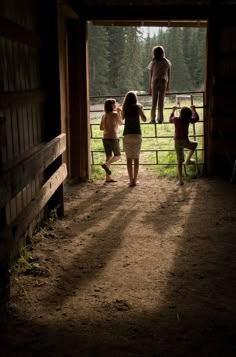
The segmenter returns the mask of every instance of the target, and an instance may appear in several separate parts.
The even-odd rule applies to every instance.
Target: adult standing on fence
[[[129,91],[126,95],[123,102],[122,109],[122,116],[124,120],[124,129],[123,133],[124,137],[124,150],[126,155],[127,165],[127,169],[130,181],[129,186],[136,186],[137,182],[137,178],[139,169],[139,159],[141,147],[142,139],[141,129],[140,122],[140,117],[145,123],[147,119],[142,106],[138,101],[137,94],[133,91]]]
[[[155,124],[156,118],[156,108],[158,108],[157,122],[160,124],[163,123],[164,118],[163,114],[164,106],[164,102],[165,92],[169,91],[169,87],[171,71],[171,63],[165,56],[165,49],[161,46],[155,46],[152,50],[152,60],[149,65],[148,68],[150,72],[149,83],[149,94],[152,95],[152,105],[150,122]]]

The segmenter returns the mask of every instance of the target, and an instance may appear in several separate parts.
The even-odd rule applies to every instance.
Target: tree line
[[[149,73],[148,66],[152,58],[152,48],[158,44],[164,47],[166,56],[171,62],[171,73],[170,92],[199,91],[204,90],[205,59],[206,49],[206,28],[182,28],[178,27],[168,28],[159,28],[157,34],[150,36],[150,34],[144,35],[142,28],[138,27],[106,26],[95,26],[89,23],[88,30],[89,81],[90,96],[99,96],[124,95],[128,90],[144,91],[148,91],[149,79]]]

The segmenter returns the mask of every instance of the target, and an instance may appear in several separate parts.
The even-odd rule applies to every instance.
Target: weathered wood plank
[[[67,169],[66,164],[62,164],[58,169],[48,180],[42,187],[34,199],[29,204],[26,208],[21,211],[21,212],[11,224],[4,229],[3,233],[3,237],[7,237],[8,243],[7,241],[8,251],[10,255],[9,260],[10,261],[16,257],[14,256],[19,252],[19,248],[23,242],[25,232],[35,218],[39,215],[41,211],[46,205],[49,200],[55,192],[63,182],[67,176]]]
[[[19,153],[19,125],[17,116],[17,112],[15,108],[14,107],[11,111],[11,116],[12,132],[13,150],[13,157],[16,157]]]
[[[22,114],[23,112],[22,119],[23,134],[24,140],[24,149],[26,153],[29,149],[29,138],[28,121],[28,109],[26,104],[22,109]]]
[[[32,105],[31,108],[32,121],[33,137],[33,145],[36,145],[38,142],[37,138],[38,136],[38,127],[36,117],[36,113],[35,106]]]
[[[43,48],[43,41],[41,37],[37,34],[11,21],[4,18],[0,17],[0,36],[19,42],[26,44],[32,47],[39,48]]]
[[[33,142],[33,123],[32,110],[32,106],[30,103],[28,106],[28,124],[29,140],[29,146],[30,148],[33,147],[34,143]]]
[[[1,117],[1,112],[0,115],[0,173],[2,170],[3,164],[6,160],[6,118],[2,116]]]
[[[3,109],[13,106],[17,106],[29,104],[36,103],[44,102],[45,101],[47,97],[47,93],[45,91],[41,90],[27,90],[29,91],[17,92],[11,92],[0,93],[0,108]]]
[[[3,173],[0,177],[0,207],[2,207],[38,175],[44,171],[50,164],[66,150],[66,134],[61,134],[55,138],[51,141],[43,146],[38,152],[33,153],[30,157],[26,158],[20,162],[14,167]]]
[[[14,160],[4,161],[2,165],[2,172],[5,173],[9,170],[16,166],[25,160],[26,160],[32,155],[40,151],[40,149],[44,148],[45,144],[45,142],[44,142],[37,145],[30,149],[30,151],[24,151],[21,155],[19,152],[19,154]]]
[[[13,152],[12,131],[11,115],[11,111],[9,110],[5,112],[6,122],[5,130],[6,140],[6,146],[7,160],[8,162],[12,161],[14,157],[13,156]]]
[[[2,88],[4,91],[8,91],[9,89],[8,79],[7,70],[8,66],[7,55],[7,47],[6,42],[8,42],[4,39],[2,39],[1,56],[1,60],[2,74]]]
[[[19,129],[19,153],[22,155],[25,151],[24,147],[25,147],[24,141],[24,137],[23,122],[23,115],[22,108],[17,108],[18,123]]]

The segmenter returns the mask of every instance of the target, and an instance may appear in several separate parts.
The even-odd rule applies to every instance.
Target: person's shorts
[[[176,139],[175,142],[175,148],[177,157],[177,161],[180,162],[184,161],[184,150],[185,148],[191,150],[195,150],[198,144],[194,141],[190,141],[189,139]]]
[[[119,143],[119,139],[108,139],[104,138],[103,141],[104,150],[107,157],[111,157],[113,154],[114,152],[114,156],[120,156],[121,154],[120,146]]]
[[[123,140],[124,144],[124,149],[126,156],[126,158],[130,158],[132,159],[139,158],[140,154],[142,140],[142,136],[139,134],[129,134],[125,135]]]

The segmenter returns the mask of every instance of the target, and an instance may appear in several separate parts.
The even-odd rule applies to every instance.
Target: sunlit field
[[[198,141],[198,147],[194,157],[201,168],[203,161],[204,137],[204,106],[202,94],[198,94],[191,97],[185,96],[177,97],[174,95],[167,97],[165,101],[164,120],[164,124],[150,124],[151,97],[147,96],[139,97],[139,101],[143,104],[147,119],[146,123],[141,122],[142,137],[143,137],[141,154],[140,159],[140,164],[162,176],[176,177],[176,156],[174,148],[174,142],[173,138],[174,130],[174,125],[169,122],[169,117],[173,106],[178,104],[181,107],[191,105],[191,99],[196,108],[200,118],[199,122],[189,126],[189,139]],[[99,178],[105,174],[100,166],[105,158],[102,141],[102,132],[99,128],[100,122],[103,112],[103,99],[100,103],[96,102],[96,111],[91,112],[90,125],[91,140],[90,145],[91,154],[92,174],[93,179]],[[117,165],[126,165],[125,154],[123,150],[123,125],[119,129],[120,143],[122,151],[122,158],[118,163],[113,164],[113,168]],[[118,99],[116,100],[120,103],[123,102]],[[191,167],[187,170],[191,172]],[[192,171],[196,170],[192,167]]]

